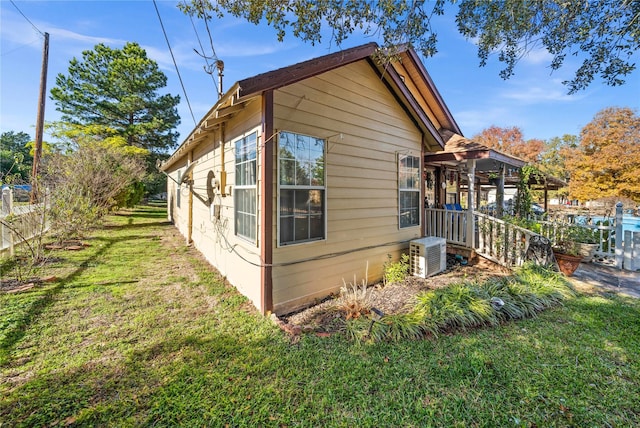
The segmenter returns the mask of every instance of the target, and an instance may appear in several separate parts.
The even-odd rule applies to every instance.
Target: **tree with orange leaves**
[[[540,159],[540,155],[545,147],[544,141],[536,139],[524,140],[523,134],[519,127],[502,128],[495,126],[491,126],[472,138],[473,140],[486,146],[517,157],[530,163],[537,163]]]
[[[566,165],[571,177],[569,185],[570,197],[582,201],[592,200],[607,197],[627,197],[640,204],[640,118],[632,108],[608,107],[597,113],[593,120],[581,130],[579,146],[568,154]]]

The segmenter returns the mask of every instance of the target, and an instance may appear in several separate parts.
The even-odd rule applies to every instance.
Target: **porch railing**
[[[482,256],[508,267],[520,266],[524,261],[531,238],[543,236],[549,239],[552,244],[562,238],[562,231],[567,225],[558,221],[541,221],[541,234],[516,226],[494,217],[474,211],[472,215],[473,227],[467,227],[469,215],[467,211],[457,211],[429,208],[425,212],[425,223],[426,235],[445,238],[448,243],[472,248]],[[623,236],[622,223],[623,219],[622,204],[616,205],[616,216],[595,224],[577,224],[595,232],[599,245],[595,253],[595,257],[607,259],[619,269],[635,270],[640,268],[640,232],[626,232]],[[468,239],[469,231],[473,231],[473,239]]]
[[[474,211],[473,216],[474,225],[472,229],[474,234],[474,240],[473,249],[484,257],[504,266],[513,267],[522,265],[526,258],[526,253],[531,238],[539,235],[533,232],[506,222],[494,217]],[[446,239],[447,243],[469,247],[467,236],[467,221],[468,215],[467,211],[455,211],[429,208],[425,210],[426,236],[438,236]]]

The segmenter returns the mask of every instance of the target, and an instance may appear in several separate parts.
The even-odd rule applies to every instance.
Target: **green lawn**
[[[294,343],[221,279],[166,221],[164,208],[146,206],[108,218],[108,225],[94,234],[85,250],[52,253],[58,260],[46,269],[60,280],[19,294],[0,294],[0,426],[145,426],[318,427],[335,426],[356,427],[495,426],[640,426],[640,301],[609,295],[578,294],[560,307],[541,313],[537,318],[425,340],[394,343],[355,344],[338,335],[325,338],[309,335]]]

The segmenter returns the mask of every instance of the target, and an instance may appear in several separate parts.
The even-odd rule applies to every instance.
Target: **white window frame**
[[[403,229],[420,226],[421,218],[421,209],[422,205],[421,190],[422,164],[420,156],[413,153],[405,153],[397,153],[398,191],[398,225],[399,229]],[[411,206],[407,207],[403,205],[405,198],[402,197],[408,193],[413,194],[416,202],[416,207]],[[403,218],[412,210],[416,210],[416,223],[403,224]],[[412,158],[411,166],[407,168],[403,166],[403,160],[407,158]],[[412,174],[411,180],[405,175]],[[415,172],[410,171],[415,169]]]
[[[278,193],[277,191],[277,243],[278,247],[305,244],[327,240],[327,208],[326,163],[327,141],[324,139],[305,134],[283,130],[277,132],[277,172],[276,176]],[[283,218],[293,218],[294,223],[293,230],[295,236],[295,215],[282,216],[282,193],[290,190],[294,190],[294,200],[296,190],[311,191],[317,190],[322,192],[321,208],[322,236],[307,239],[293,240],[282,241],[283,223]],[[281,176],[283,173],[283,161],[288,160],[281,157],[281,151],[283,134],[288,134],[299,137],[311,139],[315,142],[322,141],[322,158],[323,175],[321,184],[312,184],[312,173],[310,172],[308,184],[284,184]],[[308,165],[312,167],[310,163],[310,157],[300,158],[302,162],[298,162],[297,154],[294,152],[294,158],[289,160],[294,160],[294,171],[297,171],[297,167],[306,160]],[[313,216],[310,211],[306,211],[309,223],[309,231],[311,231],[311,221]],[[295,207],[295,200],[290,203]],[[319,164],[317,162],[312,165],[315,166]]]
[[[235,186],[233,191],[234,205],[234,235],[257,245],[258,223],[258,207],[257,186],[258,162],[257,163],[259,135],[257,131],[254,130],[247,133],[233,141],[234,165]],[[251,197],[251,191],[253,191],[253,208],[253,212],[239,211],[239,201],[247,192]],[[239,144],[245,144],[250,149],[249,156],[254,156],[238,163],[238,154]],[[254,236],[244,234],[245,230],[239,231],[239,223],[242,218],[253,218],[249,232]],[[253,168],[252,177],[250,168],[245,175],[239,173],[238,167],[243,164]],[[249,141],[252,137],[255,140],[253,144]]]

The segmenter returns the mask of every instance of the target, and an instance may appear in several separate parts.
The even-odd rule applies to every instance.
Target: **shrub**
[[[367,286],[367,282],[366,278],[363,278],[359,286],[357,282],[356,276],[354,273],[354,278],[352,283],[347,284],[343,278],[343,285],[340,291],[340,296],[334,308],[337,310],[344,312],[346,320],[356,319],[370,314],[372,306],[372,292]],[[365,276],[368,277],[368,263]]]
[[[375,341],[386,340],[415,339],[427,333],[435,335],[441,332],[459,329],[475,328],[485,325],[495,325],[500,322],[534,316],[540,311],[561,303],[565,299],[573,295],[569,283],[558,273],[532,263],[528,263],[515,271],[514,275],[510,277],[490,280],[484,283],[462,282],[453,284],[448,287],[425,292],[418,295],[414,305],[408,313],[388,315],[376,320],[370,316],[368,324],[364,319],[348,325],[349,337],[357,339],[368,338]],[[368,333],[356,330],[368,328]]]
[[[410,266],[409,263],[409,254],[402,254],[399,261],[395,262],[392,262],[390,253],[387,256],[388,260],[384,263],[383,268],[383,282],[385,286],[389,284],[404,281],[408,275]]]

